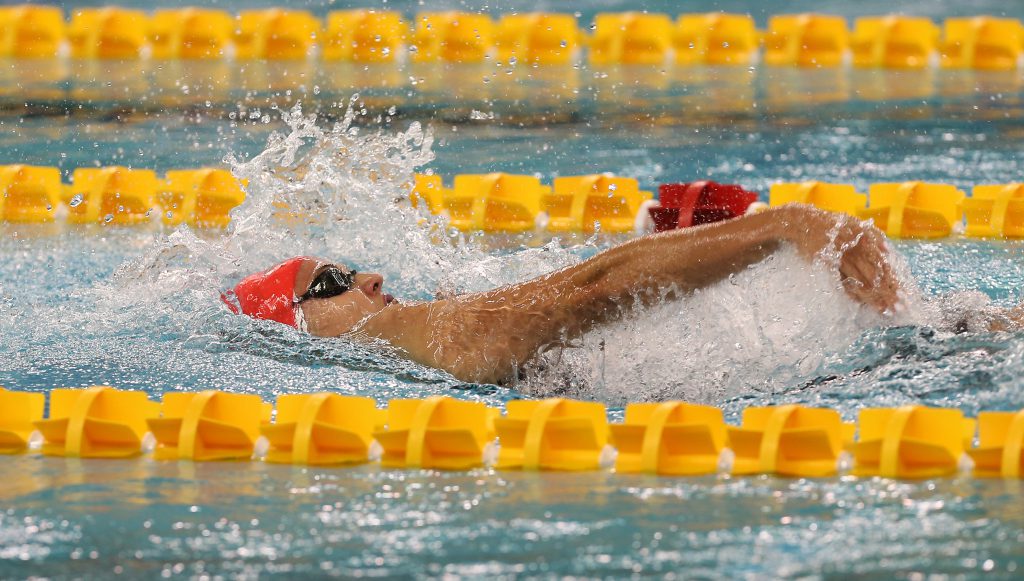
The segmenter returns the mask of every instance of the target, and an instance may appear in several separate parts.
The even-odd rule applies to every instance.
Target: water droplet
[[[567,41],[565,40],[561,40],[560,43],[560,47],[564,48],[567,47]]]
[[[73,196],[69,202],[69,207],[76,207],[80,205],[83,201],[83,194],[79,193]]]
[[[112,222],[114,218],[113,214],[106,214],[103,219],[104,223],[108,223]]]

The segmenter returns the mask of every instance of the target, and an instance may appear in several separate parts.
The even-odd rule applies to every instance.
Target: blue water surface
[[[920,574],[1017,579],[1024,564],[1024,504],[1018,483],[960,477],[917,482],[874,478],[782,479],[767,477],[654,478],[607,473],[521,474],[481,469],[456,473],[378,468],[299,469],[251,462],[202,464],[58,459],[31,455],[0,458],[0,578],[257,576],[498,577],[573,575],[591,577],[674,575],[687,578],[912,577]],[[278,111],[300,100],[308,110],[337,117],[355,90],[369,111],[360,124],[394,130],[423,121],[435,134],[433,170],[442,175],[496,171],[534,174],[542,178],[606,171],[639,177],[643,187],[702,178],[741,183],[765,197],[772,182],[813,179],[855,184],[860,191],[879,181],[919,179],[959,185],[1021,181],[1021,75],[1008,73],[747,70],[593,70],[583,65],[562,76],[518,71],[506,76],[541,87],[527,95],[482,69],[428,69],[426,88],[384,70],[345,73],[315,92],[317,67],[300,83],[271,66],[229,71],[225,86],[208,84],[221,69],[191,70],[197,86],[185,96],[173,79],[184,71],[122,65],[120,69],[79,67],[36,78],[24,94],[0,93],[0,160],[58,166],[68,175],[76,167],[118,164],[162,170],[220,164],[227,153],[245,158],[261,152],[271,131],[284,131]],[[212,309],[183,308],[179,317],[111,308],[109,280],[118,268],[151,251],[169,232],[158,225],[136,228],[2,225],[0,245],[0,385],[42,393],[54,387],[102,384],[147,391],[155,399],[168,390],[218,389],[257,394],[270,402],[277,394],[325,391],[372,396],[382,405],[390,398],[444,395],[499,405],[520,395],[514,388],[466,384],[444,374],[386,356],[304,339],[269,327],[233,326]],[[921,325],[868,330],[817,370],[776,389],[715,401],[735,423],[744,407],[792,402],[834,407],[851,421],[862,407],[921,404],[955,407],[967,413],[1024,408],[1024,334],[953,333]],[[1020,303],[1024,261],[1021,242],[951,240],[894,243],[926,296],[978,291],[995,306]],[[761,24],[769,14],[810,10],[854,16],[893,11],[891,2],[780,3],[716,2],[714,9],[752,12]],[[903,12],[941,17],[984,12],[1024,16],[1024,7],[995,2],[958,6],[932,1],[901,7]],[[597,12],[633,8],[622,1],[577,5],[551,1],[540,8],[579,13],[582,22]],[[411,300],[430,296],[388,272],[391,291]],[[671,13],[710,9],[705,4],[654,2],[646,8]],[[535,6],[502,1],[485,7],[494,14]],[[391,1],[386,5],[412,14],[419,5]],[[446,2],[429,8],[475,9],[465,2]],[[621,402],[610,402],[610,418],[621,419]],[[300,4],[323,14],[335,4]],[[233,81],[259,89],[248,97]],[[392,121],[374,119],[394,105]],[[25,80],[24,68],[3,72]]]

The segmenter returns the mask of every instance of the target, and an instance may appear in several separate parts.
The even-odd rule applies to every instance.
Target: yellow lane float
[[[869,207],[859,213],[863,219],[872,219],[877,227],[893,238],[916,238],[929,239],[949,236],[961,222],[964,193],[952,185],[917,182],[872,184],[869,190]]]
[[[0,222],[39,223],[53,222],[57,206],[61,203],[62,186],[60,172],[57,168],[20,165],[0,166]]]
[[[194,170],[174,170],[166,172],[166,182],[157,198],[164,211],[162,219],[165,224],[176,225],[184,222],[197,227],[226,227],[230,221],[230,211],[242,203],[245,198],[245,193],[240,183],[228,170],[211,168]]]
[[[509,401],[503,418],[499,409],[447,397],[389,400],[387,410],[377,409],[374,399],[328,393],[280,395],[275,423],[269,423],[274,408],[255,395],[210,391],[165,393],[161,405],[149,400],[145,393],[100,386],[82,389],[54,389],[49,392],[49,416],[43,420],[45,394],[0,390],[0,455],[28,452],[34,427],[41,434],[43,455],[89,458],[129,458],[142,454],[147,430],[155,437],[154,459],[210,460],[251,459],[260,434],[269,441],[266,462],[302,465],[343,465],[375,461],[373,439],[379,442],[383,467],[465,470],[493,463],[496,470],[561,471],[609,468],[611,445],[617,449],[616,472],[682,476],[717,473],[727,448],[733,457],[733,475],[760,474],[799,477],[820,477],[835,474],[844,449],[853,456],[853,475],[911,479],[949,476],[973,464],[975,477],[1024,478],[1024,411],[980,412],[977,421],[964,417],[960,410],[918,406],[861,409],[856,425],[843,423],[835,410],[789,405],[745,408],[740,427],[725,425],[720,409],[677,401],[628,404],[623,423],[608,425],[604,404],[563,399]],[[488,453],[497,436],[499,445],[496,459]],[[971,448],[977,431],[978,446]]]
[[[603,450],[608,443],[609,433],[604,404],[575,401],[555,398],[539,401],[516,400],[508,402],[506,406],[507,415],[494,421],[500,443],[500,449],[495,468],[503,470],[524,470],[528,471],[557,470],[578,471],[599,469]]]
[[[362,9],[331,11],[327,18],[327,26],[323,51],[323,58],[328,61],[381,62],[392,62],[396,60],[409,35],[408,27],[399,12],[388,10]]]
[[[808,408],[796,405],[746,408],[743,412],[741,427],[728,429],[730,447],[735,455],[732,474],[776,474],[786,476],[821,477],[833,475],[837,472],[839,458],[845,443],[853,440],[854,426],[843,423],[836,410],[817,408]]]
[[[261,424],[270,421],[272,407],[255,395],[229,393],[214,391],[205,391],[194,393],[177,392],[164,394],[160,408],[162,416],[148,419],[147,423],[157,442],[153,457],[159,460],[185,460],[200,461],[249,459],[252,455]]]
[[[593,232],[598,229],[606,233],[633,232],[637,216],[644,202],[653,199],[650,191],[640,191],[638,182],[635,178],[619,177],[609,174],[594,175],[561,177],[553,179],[553,190],[544,196],[544,206],[548,214],[548,230],[557,232],[570,231]]]
[[[0,454],[14,454],[27,451],[31,435],[35,430],[34,423],[42,420],[44,416],[45,400],[45,395],[41,393],[33,393],[9,391],[0,386]]]
[[[149,20],[145,12],[115,7],[75,9],[72,13],[72,18],[68,26],[68,39],[73,57],[81,59],[116,59],[127,60],[140,58],[148,44],[147,32]]]
[[[667,15],[635,12],[597,14],[594,20],[594,31],[589,43],[589,60],[592,65],[611,65],[615,64],[638,65],[658,65],[666,63],[672,49],[673,23]]]
[[[963,209],[967,224],[965,234],[972,237],[1024,238],[1024,182],[998,185],[978,185],[973,188],[971,197],[963,200]]]
[[[428,210],[433,214],[439,214],[445,210],[445,203],[444,198],[446,190],[443,186],[442,178],[438,175],[419,174],[415,174],[412,188],[410,192],[410,201],[413,207],[418,207],[421,202],[425,204]]]
[[[930,478],[955,474],[966,448],[965,443],[972,441],[976,422],[965,418],[960,410],[930,408],[919,406],[905,406],[898,408],[869,408],[861,410],[858,417],[858,440],[849,446],[854,458],[854,474],[867,476],[876,475],[892,478]]]
[[[1017,412],[981,412],[978,416],[979,443],[977,448],[967,451],[975,464],[974,475],[980,477],[1021,478],[1024,474],[1024,410]]]
[[[266,456],[267,462],[301,465],[331,465],[363,463],[369,461],[369,454],[374,432],[383,430],[385,421],[385,411],[377,409],[373,398],[348,396],[326,393],[308,395],[282,395],[277,398],[275,423],[261,425],[260,432],[271,444]]]
[[[928,66],[937,50],[940,29],[928,18],[897,15],[866,17],[856,19],[850,43],[854,65],[860,67],[874,67],[916,69]]]
[[[505,15],[498,21],[495,43],[499,62],[516,62],[529,65],[538,64],[553,65],[568,64],[574,61],[579,42],[579,33],[575,19],[572,15],[544,13],[532,13]]]
[[[932,19],[897,15],[857,18],[852,36],[843,17],[814,14],[777,15],[770,18],[766,32],[759,34],[750,14],[682,14],[674,24],[669,15],[644,12],[602,13],[595,16],[591,38],[581,34],[575,15],[552,13],[505,14],[497,24],[486,14],[453,11],[418,13],[412,33],[399,11],[354,8],[329,12],[324,24],[309,11],[274,8],[243,10],[235,17],[222,10],[198,8],[157,9],[150,19],[141,11],[114,7],[73,9],[66,24],[60,7],[24,5],[0,8],[0,55],[18,58],[58,57],[66,40],[74,58],[137,59],[151,50],[155,58],[207,59],[234,56],[240,59],[302,60],[320,51],[326,61],[387,62],[402,61],[406,45],[414,62],[480,63],[494,52],[500,62],[517,61],[534,65],[575,63],[578,46],[586,44],[592,65],[634,64],[662,65],[673,59],[679,64],[750,64],[756,61],[759,41],[764,47],[764,61],[771,65],[818,67],[842,65],[850,48],[856,67],[922,68],[929,65],[937,52],[942,67],[990,70],[1015,70],[1024,51],[1024,27],[1018,19],[987,16],[946,19],[941,40]]]
[[[1024,25],[1017,19],[978,16],[971,18],[950,18],[945,21],[944,32],[940,50],[940,65],[945,68],[969,68],[985,70],[1017,70],[1024,46]]]
[[[222,10],[195,8],[162,9],[155,11],[149,22],[148,36],[153,58],[161,59],[219,59],[224,57],[230,49],[234,26],[234,19],[232,15]]]
[[[397,467],[451,470],[463,470],[483,465],[486,447],[494,438],[494,421],[500,411],[477,402],[471,402],[440,397],[433,397],[425,399],[390,399],[387,410],[387,429],[375,431],[374,436],[383,449],[381,464],[387,467]]]
[[[680,402],[634,403],[626,406],[624,423],[610,425],[610,442],[618,451],[615,467],[616,472],[667,475],[692,475],[713,474],[717,472],[720,456],[727,443],[727,429],[721,410],[717,408]]]
[[[120,391],[104,386],[97,386],[84,389],[55,389],[50,391],[49,414],[48,419],[32,422],[43,437],[42,453],[46,455],[87,458],[119,458],[136,456],[142,453],[142,439],[147,431],[146,424],[147,418],[155,418],[159,411],[159,405],[149,400],[146,393],[141,391]]]
[[[150,221],[150,214],[155,206],[156,196],[159,186],[159,181],[154,171],[113,166],[102,168],[79,168],[72,173],[72,184],[65,195],[64,202],[69,208],[68,223],[137,224]]]
[[[809,204],[824,210],[846,214],[858,217],[865,208],[867,201],[867,196],[857,193],[854,186],[846,184],[832,184],[815,181],[810,181],[799,183],[780,183],[772,185],[769,194],[769,206],[778,206],[790,203]]]
[[[237,59],[259,59],[283,61],[305,60],[312,54],[321,33],[319,20],[307,11],[273,8],[269,9],[245,10],[238,14],[233,40]]]
[[[57,56],[65,39],[65,21],[61,8],[50,6],[23,5],[0,8],[0,58],[52,58]]]
[[[767,32],[764,37],[764,59],[767,64],[779,66],[832,67],[842,64],[849,46],[849,34],[845,19],[839,16],[832,16],[812,14],[774,16],[769,19]]]
[[[684,14],[680,16],[673,35],[676,64],[739,65],[748,65],[754,62],[759,46],[759,36],[753,19],[750,15],[713,12],[705,14]]]
[[[518,232],[535,230],[538,215],[543,211],[544,199],[550,189],[542,185],[539,179],[533,176],[492,173],[488,174],[463,174],[455,177],[453,189],[444,192],[444,205],[449,214],[451,226],[463,230],[473,230]]]
[[[482,63],[491,50],[495,31],[494,22],[485,14],[450,11],[448,12],[427,12],[418,14],[415,19],[415,24],[412,57],[413,62],[430,62],[441,61],[453,63]]]

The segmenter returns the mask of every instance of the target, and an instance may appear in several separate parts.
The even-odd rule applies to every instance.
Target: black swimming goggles
[[[346,271],[334,265],[330,265],[323,269],[313,280],[308,290],[296,301],[300,303],[311,298],[323,299],[338,296],[354,288],[356,274],[355,270]]]

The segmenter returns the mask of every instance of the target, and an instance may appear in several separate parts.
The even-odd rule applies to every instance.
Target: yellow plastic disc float
[[[35,421],[34,424],[44,438],[42,453],[46,455],[88,458],[119,458],[141,455],[142,438],[147,431],[146,420],[157,416],[159,405],[148,400],[146,393],[139,391],[119,391],[106,386],[97,386],[85,389],[55,389],[50,392],[49,415],[47,419]]]
[[[396,61],[410,34],[400,12],[385,10],[354,9],[350,10],[333,11],[328,14],[323,57],[326,61],[346,61],[376,63]]]
[[[512,59],[524,64],[565,65],[573,62],[578,48],[580,36],[574,16],[566,14],[534,13],[503,15],[498,23],[495,42],[499,62],[508,62]]]
[[[944,34],[940,49],[941,57],[941,66],[945,68],[970,68],[984,70],[1014,70],[1018,68],[1020,58],[1024,49],[1024,25],[1017,19],[978,16],[971,18],[950,18],[945,21]]]
[[[951,185],[916,182],[872,184],[869,191],[869,207],[860,212],[862,218],[872,219],[877,227],[893,238],[916,238],[929,239],[949,236],[961,221],[964,193]]]
[[[601,454],[610,437],[604,405],[599,403],[581,402],[556,398],[539,401],[516,400],[507,403],[507,416],[496,420],[495,424],[501,447],[495,467],[499,469],[537,471],[542,470],[563,470],[570,471],[595,470],[600,467]]]
[[[230,50],[234,26],[234,17],[226,11],[191,7],[178,9],[163,9],[155,11],[149,22],[148,35],[153,58],[160,59],[187,59],[191,60],[223,58]]]
[[[742,424],[739,428],[728,428],[729,444],[735,455],[732,474],[775,474],[787,476],[821,477],[836,474],[839,457],[846,442],[852,441],[854,430],[852,425],[843,424],[839,415],[834,409],[808,408],[796,405],[746,408],[743,413]]]
[[[494,438],[494,419],[500,412],[481,403],[464,401],[440,397],[432,397],[425,399],[398,399],[390,401],[387,410],[387,429],[375,431],[374,436],[383,448],[382,465],[389,467],[423,468],[449,470],[463,470],[483,465],[485,448]]]
[[[160,418],[150,418],[147,423],[158,443],[152,455],[159,460],[185,460],[200,461],[249,459],[252,455],[261,424],[271,421],[272,407],[255,395],[230,393],[214,391],[204,391],[196,393],[167,393],[163,395]]]
[[[756,57],[759,46],[759,37],[752,16],[743,14],[729,14],[715,12],[706,14],[685,14],[680,16],[673,35],[676,64],[739,65],[750,65]]]
[[[860,67],[877,67],[907,69],[918,69],[928,66],[937,52],[939,33],[938,27],[928,18],[891,15],[882,17],[872,17],[858,18],[855,22],[854,30],[850,42],[854,65]]]
[[[848,49],[849,41],[849,33],[845,19],[837,16],[810,14],[772,16],[769,20],[767,32],[764,37],[764,59],[767,64],[779,66],[825,67],[834,67],[842,64]]]
[[[973,188],[971,197],[963,200],[963,209],[967,224],[965,235],[975,237],[1012,238],[1024,238],[1024,182],[998,185],[978,185]]]
[[[779,183],[771,186],[769,197],[769,206],[778,206],[790,203],[809,204],[827,211],[842,213],[858,217],[866,207],[867,196],[857,193],[853,185],[843,184],[832,184],[815,181],[810,181],[799,183]]]
[[[626,409],[624,423],[610,425],[610,442],[618,451],[615,468],[617,472],[669,475],[690,475],[713,474],[717,472],[720,456],[727,443],[727,433],[721,410],[717,408],[680,402],[640,403],[629,404]]]
[[[52,6],[23,5],[0,8],[0,57],[29,58],[53,58],[57,56],[65,39],[66,30],[63,13],[60,8]]]
[[[870,408],[861,410],[858,417],[858,440],[850,446],[855,461],[854,475],[878,475],[891,478],[927,478],[951,475],[957,471],[960,459],[973,439],[975,422],[965,418],[959,410],[930,408],[919,406],[906,406],[899,408]]]
[[[597,14],[594,20],[594,31],[589,43],[589,62],[594,65],[658,65],[666,63],[672,48],[673,24],[668,15],[636,12],[606,13]]]
[[[375,401],[371,398],[319,393],[315,394],[282,395],[277,398],[276,407],[277,411],[275,423],[261,425],[261,434],[269,440],[270,447],[266,457],[267,462],[301,465],[330,465],[363,463],[369,461],[369,454],[374,432],[384,430],[385,412],[376,408]]]
[[[0,387],[0,454],[16,454],[27,450],[30,436],[35,429],[34,423],[42,420],[44,416],[45,400],[45,394],[38,393],[12,392]]]

